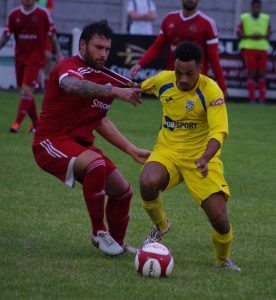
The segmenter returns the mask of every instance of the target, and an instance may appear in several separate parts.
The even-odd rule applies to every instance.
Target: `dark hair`
[[[175,53],[175,57],[181,61],[187,62],[193,60],[199,65],[202,57],[202,52],[200,47],[196,44],[192,42],[185,42],[187,41],[180,43],[176,48]]]
[[[103,20],[96,22],[86,25],[83,30],[80,37],[80,40],[84,40],[87,44],[88,43],[92,36],[96,34],[100,36],[103,36],[108,39],[111,39],[113,32],[107,21],[108,20]]]
[[[257,4],[262,5],[262,1],[260,0],[251,0],[251,5]]]

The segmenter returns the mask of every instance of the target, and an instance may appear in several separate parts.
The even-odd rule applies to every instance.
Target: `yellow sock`
[[[158,226],[158,228],[162,231],[166,231],[168,228],[167,222],[167,218],[165,212],[163,208],[163,204],[162,202],[161,195],[159,195],[155,200],[151,201],[146,201],[142,200],[142,205],[143,207],[146,211],[153,223]]]
[[[230,230],[229,232],[225,234],[221,234],[217,232],[213,227],[212,230],[212,239],[215,247],[216,257],[216,261],[217,265],[218,265],[222,264],[225,260],[227,258],[230,256],[231,243],[233,238],[232,227],[230,224]]]

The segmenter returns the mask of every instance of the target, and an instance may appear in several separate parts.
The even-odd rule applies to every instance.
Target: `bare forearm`
[[[221,147],[220,142],[213,138],[211,139],[210,139],[208,143],[205,151],[202,156],[202,158],[206,160],[208,162],[217,152],[220,148]]]
[[[102,97],[111,96],[112,86],[109,84],[105,85],[101,85],[85,80],[79,80],[73,77],[67,76],[61,81],[60,85],[66,92],[67,93],[71,95],[75,95],[85,97]]]
[[[115,125],[114,123],[109,120],[109,119],[106,118],[101,121],[101,123],[96,129],[97,132],[110,143],[122,151],[128,154],[130,154],[132,149],[135,147],[132,143],[125,138]]]
[[[144,14],[136,13],[138,12],[133,12],[129,13],[129,16],[132,20],[137,21],[154,21],[156,18],[156,12],[152,11],[149,12]]]
[[[111,85],[110,83],[101,85],[96,83],[85,80],[81,80],[75,77],[71,76],[65,76],[60,83],[60,87],[64,89],[67,94],[71,95],[75,95],[85,97],[107,97],[118,98],[122,100],[130,103],[135,106],[136,106],[142,103],[141,94],[141,89],[137,88],[121,88]]]

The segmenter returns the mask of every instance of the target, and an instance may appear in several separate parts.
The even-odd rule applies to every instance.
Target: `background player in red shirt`
[[[140,88],[121,88],[130,82],[127,78],[125,82],[120,82],[115,78],[111,77],[108,71],[104,66],[110,52],[112,31],[107,22],[103,20],[86,26],[81,34],[79,46],[80,50],[79,55],[64,60],[51,71],[49,80],[42,106],[39,123],[34,137],[33,148],[34,157],[41,168],[65,182],[68,186],[73,187],[76,180],[82,183],[84,197],[92,224],[92,243],[105,253],[109,255],[117,255],[132,248],[125,246],[124,239],[128,225],[130,204],[133,193],[130,184],[126,181],[112,161],[106,157],[102,151],[93,146],[94,137],[92,133],[94,129],[109,142],[132,157],[137,162],[144,163],[150,152],[136,147],[125,138],[107,117],[107,113],[115,97],[136,105],[141,103]],[[105,194],[108,198],[106,206],[106,220],[108,224],[108,230],[104,222],[105,208]]]
[[[134,79],[138,71],[159,56],[162,50],[167,47],[168,49],[167,69],[172,70],[174,69],[175,56],[174,52],[177,45],[184,41],[192,41],[199,45],[202,49],[203,54],[201,72],[206,75],[209,62],[219,85],[226,97],[227,95],[227,89],[222,69],[220,64],[218,48],[218,33],[215,21],[197,9],[198,4],[200,0],[182,0],[183,10],[168,13],[161,24],[161,29],[159,34],[152,46],[148,49],[140,60],[130,70],[132,76]]]
[[[40,7],[36,6],[35,0],[21,0],[21,5],[10,12],[8,17],[8,21],[0,41],[0,49],[6,44],[12,34],[14,34],[16,44],[15,51],[15,64],[17,83],[21,90],[21,101],[18,108],[18,112],[15,121],[10,129],[11,132],[18,132],[21,123],[26,115],[29,115],[32,121],[30,131],[32,131],[36,128],[37,122],[37,111],[33,95],[34,85],[36,82],[40,68],[45,64],[45,55],[44,53],[46,37],[50,36],[56,51],[58,60],[62,59],[62,55],[56,35],[56,29],[47,11]]]

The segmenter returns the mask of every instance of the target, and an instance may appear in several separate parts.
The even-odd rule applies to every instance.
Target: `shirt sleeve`
[[[218,30],[215,21],[213,19],[209,18],[207,25],[207,36],[206,41],[207,45],[216,44],[219,42],[218,37]]]
[[[71,76],[76,78],[80,80],[83,80],[83,76],[81,74],[78,70],[78,66],[77,66],[71,62],[62,61],[58,74],[59,80],[59,84],[61,83],[62,79],[63,79],[68,76]]]
[[[214,73],[219,86],[222,90],[224,93],[227,89],[227,88],[226,84],[222,67],[220,63],[219,53],[218,44],[211,44],[207,46],[207,54],[208,60]]]
[[[51,16],[48,10],[45,9],[44,12],[46,14],[45,19],[45,21],[47,25],[48,31],[48,35],[51,36],[55,33],[56,33],[56,28]]]
[[[156,76],[152,76],[154,77],[151,77],[142,82],[141,87],[143,93],[148,94],[154,94],[156,97],[158,93],[156,83]]]
[[[144,54],[140,60],[139,59],[138,64],[140,64],[142,68],[144,67],[156,59],[160,54],[162,50],[166,44],[166,40],[164,34],[163,35],[162,33],[158,35],[154,42],[150,47]]]
[[[207,116],[209,127],[209,134],[208,139],[215,139],[222,145],[224,140],[228,135],[228,118],[226,106],[223,94],[219,87],[215,83],[213,87],[210,91],[209,96],[207,100]]]

